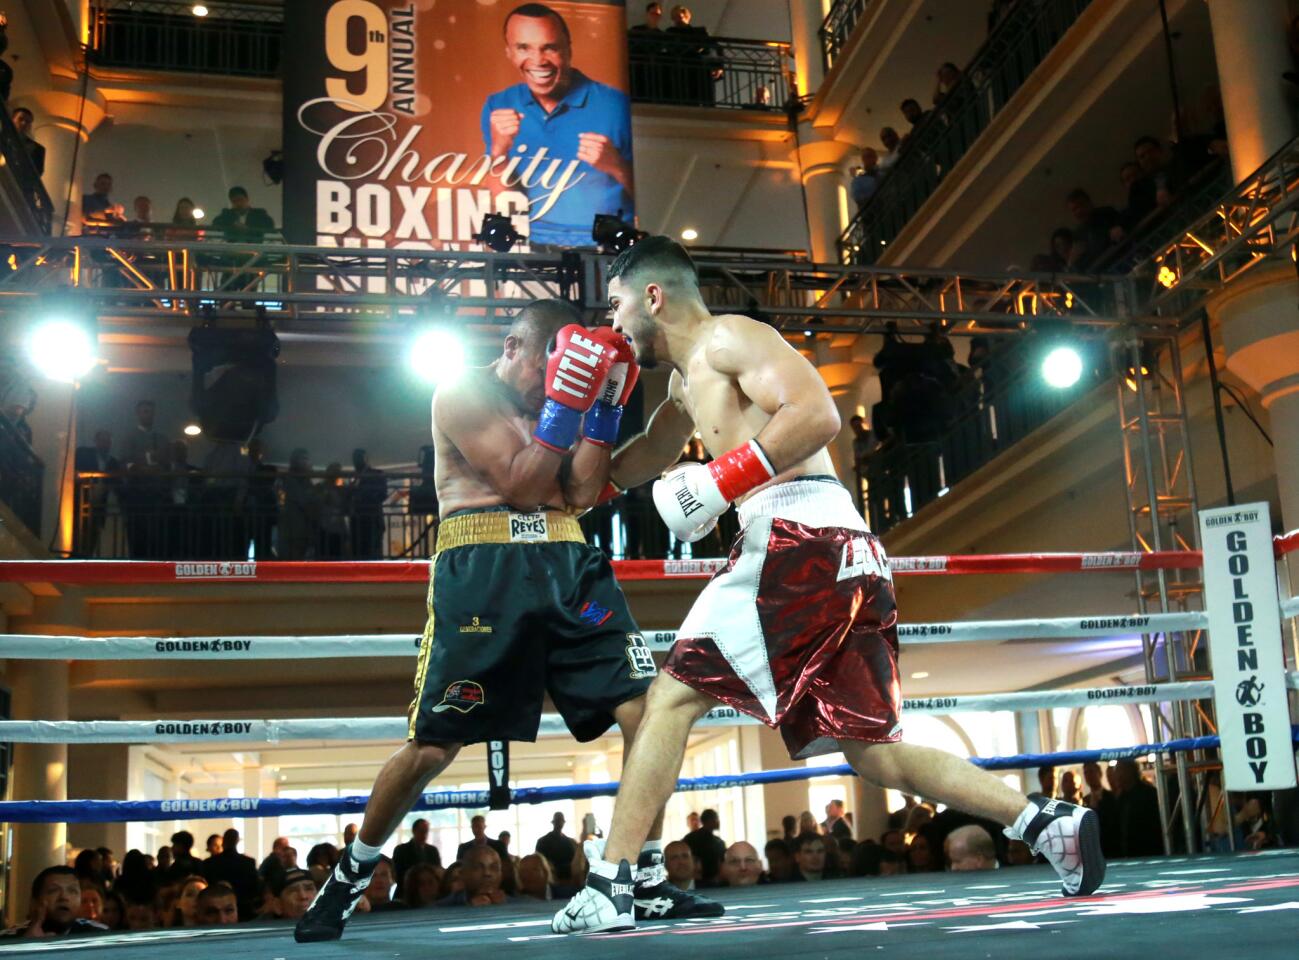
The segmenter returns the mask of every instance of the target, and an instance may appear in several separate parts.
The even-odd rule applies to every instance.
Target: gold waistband
[[[574,542],[585,543],[586,539],[576,518],[564,512],[551,510],[535,513],[520,513],[500,511],[478,513],[452,517],[440,523],[437,540],[437,552],[474,544],[493,544],[561,542]]]

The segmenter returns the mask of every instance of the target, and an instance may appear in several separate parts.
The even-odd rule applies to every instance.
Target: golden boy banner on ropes
[[[589,246],[594,215],[602,213],[633,217],[632,153],[625,14],[623,2],[516,3],[508,0],[286,0],[285,65],[285,222],[290,241],[328,246],[469,249],[486,213],[507,215],[532,245]]]

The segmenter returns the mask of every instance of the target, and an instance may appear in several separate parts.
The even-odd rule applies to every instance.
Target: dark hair
[[[45,868],[37,874],[32,883],[32,898],[37,900],[41,897],[46,879],[52,876],[71,876],[76,878],[77,874],[73,868],[65,865],[56,865]]]
[[[91,875],[91,861],[96,857],[100,857],[102,861],[102,856],[95,848],[86,848],[79,852],[74,860],[73,869],[79,875]]]
[[[790,852],[788,846],[784,840],[779,838],[774,838],[766,843],[764,847],[764,855],[770,856],[770,854],[773,850],[778,849],[787,854]]]
[[[904,109],[910,104],[914,104],[918,109],[920,106],[919,102],[915,98],[906,98],[900,105],[900,109]]]
[[[633,275],[644,271],[655,272],[669,272],[687,275],[694,285],[698,286],[698,271],[693,260],[683,246],[667,236],[656,235],[646,237],[618,255],[608,269],[606,276],[607,280],[619,278],[627,280]]]
[[[796,838],[797,850],[800,852],[813,843],[819,843],[825,846],[825,838],[821,834],[813,833],[805,833]]]
[[[954,71],[960,72],[958,67],[954,63],[949,61],[941,64],[939,69],[949,68]]]
[[[508,334],[520,341],[527,350],[543,349],[548,354],[557,331],[571,324],[582,325],[582,315],[575,305],[564,299],[535,299],[518,311],[513,318]]]
[[[228,882],[222,881],[217,881],[208,884],[198,895],[197,901],[209,900],[229,896],[236,896],[234,889]]]
[[[1083,188],[1076,188],[1070,191],[1066,198],[1066,203],[1072,203],[1080,201],[1091,203],[1090,195]]]
[[[248,192],[243,186],[232,186],[228,192],[228,196],[231,200],[237,196],[241,196],[245,198],[249,196]]]
[[[306,861],[308,867],[319,865],[327,866],[332,869],[338,861],[339,855],[337,847],[330,843],[325,842],[314,845],[308,853]]]
[[[557,21],[566,40],[571,43],[571,35],[568,25],[562,16],[552,8],[543,3],[523,3],[509,12],[504,21],[503,30],[508,30],[508,25],[511,19],[517,16],[540,19],[551,18]]]
[[[109,927],[110,930],[122,929],[126,919],[126,907],[124,899],[119,893],[110,890],[102,895],[103,903],[106,905],[111,901],[117,904],[119,916],[119,926],[115,927]],[[101,914],[101,922],[107,924],[102,918],[102,911]]]
[[[1074,239],[1073,232],[1068,228],[1062,227],[1056,229],[1051,236],[1051,241],[1053,245],[1056,240],[1061,238],[1069,240],[1071,244]]]
[[[182,830],[176,832],[171,836],[170,841],[173,845],[181,847],[183,850],[188,851],[193,847],[195,841],[193,835],[188,831]]]
[[[1145,135],[1137,139],[1134,144],[1134,150],[1144,145],[1151,145],[1157,148],[1162,148],[1160,141],[1154,137],[1149,135]]]
[[[221,835],[216,834],[212,834],[207,837],[205,848],[211,845],[212,841],[216,839],[221,839]]]
[[[13,110],[11,116],[15,116],[20,113],[25,114],[30,118],[34,119],[34,113],[28,108],[20,106]]]

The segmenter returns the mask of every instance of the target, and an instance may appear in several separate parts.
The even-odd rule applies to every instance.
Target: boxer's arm
[[[680,460],[684,446],[695,433],[695,422],[685,407],[681,391],[682,385],[680,376],[674,372],[669,383],[668,396],[651,416],[644,432],[632,438],[615,453],[612,459],[610,480],[620,489],[628,489],[654,480]]]
[[[561,474],[561,487],[565,502],[570,506],[583,511],[595,506],[610,478],[611,447],[581,441],[573,455],[565,460],[565,467]]]
[[[797,464],[823,449],[838,436],[841,425],[839,414],[827,387],[819,372],[772,327],[744,318],[730,318],[720,323],[706,352],[706,359],[715,370],[736,380],[742,393],[772,418],[755,439],[777,473]]]
[[[452,442],[472,469],[488,480],[491,486],[511,507],[521,510],[533,510],[544,504],[556,487],[563,458],[561,454],[520,435],[518,428],[483,400],[470,380],[463,385],[437,392],[433,404],[433,418],[438,427]]]

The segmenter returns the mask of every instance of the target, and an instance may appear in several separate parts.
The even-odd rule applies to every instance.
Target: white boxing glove
[[[652,492],[655,506],[664,522],[678,540],[689,543],[700,540],[715,528],[719,517],[730,507],[730,502],[722,493],[708,466],[697,463],[685,463],[671,470],[654,483]]]

